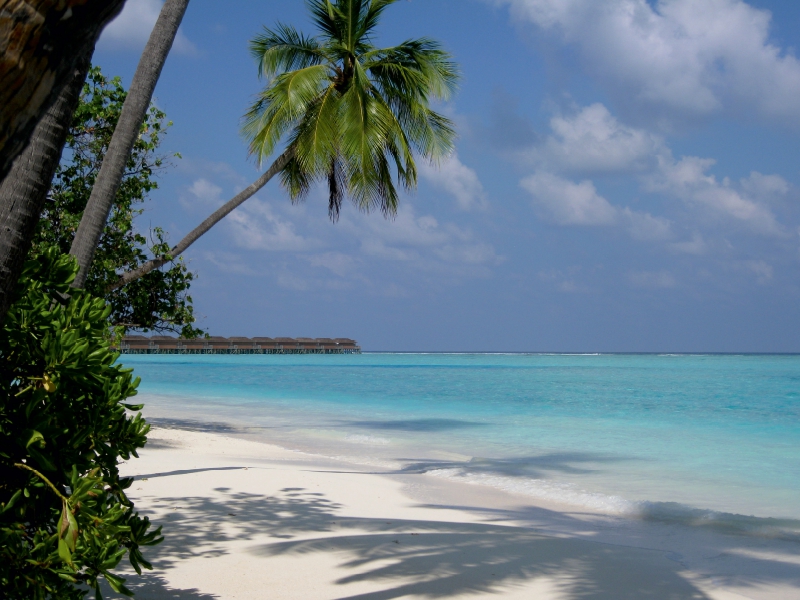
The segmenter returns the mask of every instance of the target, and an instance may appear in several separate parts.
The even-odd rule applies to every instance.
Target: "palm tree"
[[[269,81],[245,116],[243,131],[259,164],[285,140],[286,149],[257,181],[223,205],[175,246],[169,256],[157,258],[124,275],[111,288],[120,287],[175,258],[213,226],[278,174],[292,201],[301,201],[316,182],[325,182],[328,186],[330,219],[337,220],[344,196],[348,196],[361,211],[380,210],[386,217],[396,214],[398,199],[394,178],[407,190],[415,189],[417,181],[415,154],[435,162],[452,152],[455,131],[451,121],[431,108],[431,100],[447,99],[457,85],[458,71],[449,54],[431,39],[413,39],[389,48],[375,48],[372,38],[383,11],[397,0],[305,0],[319,33],[311,38],[282,23],[251,40],[250,49],[257,62],[259,75]]]
[[[4,319],[26,256],[31,246],[35,225],[39,218],[47,190],[59,161],[66,137],[96,42],[105,25],[121,10],[125,0],[71,0],[65,1],[0,0],[0,135],[0,324]]]
[[[105,26],[122,8],[125,0],[0,0],[0,111],[0,183],[6,178],[14,160],[24,149],[36,125],[72,78],[73,70],[78,57],[88,51],[90,55],[99,36]],[[68,114],[65,127],[69,126],[72,117]]]
[[[141,128],[155,88],[185,12],[190,0],[167,0],[164,4],[138,64],[116,128],[111,140],[71,247],[70,253],[77,258],[79,270],[72,287],[83,287],[96,250],[125,171],[125,167]]]
[[[87,47],[81,55],[77,57],[70,82],[64,87],[56,100],[37,124],[25,149],[15,160],[8,175],[0,184],[0,286],[0,322],[1,324],[13,300],[13,293],[32,244],[35,229],[45,204],[52,180],[59,163],[90,64],[93,47]]]

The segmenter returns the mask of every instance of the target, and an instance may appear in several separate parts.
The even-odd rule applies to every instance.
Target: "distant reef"
[[[276,338],[264,337],[212,337],[192,339],[185,339],[167,336],[155,336],[132,335],[123,337],[118,349],[122,354],[360,354],[361,350],[356,341],[348,338],[294,338],[280,337]]]

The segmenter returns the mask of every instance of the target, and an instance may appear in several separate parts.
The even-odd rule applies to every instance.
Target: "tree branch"
[[[140,266],[121,275],[117,281],[106,288],[106,292],[110,292],[119,288],[174,260],[217,223],[252,196],[268,183],[276,174],[282,170],[293,156],[293,149],[289,148],[280,155],[263,175],[241,192],[235,196],[214,212],[170,250],[169,254],[156,258],[144,263]]]
[[[53,490],[64,502],[68,502],[70,500],[65,496],[56,488],[54,484],[50,482],[48,478],[38,471],[27,465],[23,463],[14,463],[14,466],[21,469],[27,470],[33,473],[37,476]]]

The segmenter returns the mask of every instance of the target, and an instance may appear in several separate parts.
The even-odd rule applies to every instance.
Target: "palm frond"
[[[359,33],[359,37],[367,37],[377,25],[384,10],[389,6],[398,0],[371,0],[366,11],[361,20],[361,27]]]
[[[391,125],[370,93],[370,82],[360,65],[357,61],[354,66],[353,82],[347,92],[342,96],[341,129],[341,147],[345,156],[356,158],[359,163],[366,164],[371,160],[373,155],[381,150]]]
[[[456,89],[460,73],[450,54],[442,49],[438,42],[425,38],[408,40],[399,45],[390,48],[373,50],[362,57],[365,67],[372,76],[391,89],[406,90],[424,98],[430,97],[447,100]]]
[[[372,95],[378,109],[383,111],[385,120],[389,125],[385,142],[385,152],[391,156],[394,161],[398,179],[406,190],[411,191],[416,187],[417,179],[417,173],[411,144],[397,116],[382,96],[374,91]]]
[[[257,63],[259,77],[265,77],[269,79],[279,73],[321,64],[326,58],[323,48],[315,38],[305,36],[290,26],[279,23],[275,29],[264,28],[264,32],[253,39],[249,45],[250,51]]]
[[[317,99],[329,83],[327,68],[323,65],[315,65],[279,75],[269,87],[262,92],[246,115],[242,129],[244,135],[250,138],[250,152],[257,157],[259,162],[272,153],[276,145],[285,132],[294,125],[305,115],[307,110]]]
[[[341,95],[331,83],[324,91],[309,107],[302,120],[298,124],[293,143],[296,158],[301,166],[311,173],[318,174],[326,171],[337,152],[339,140],[339,117]]]
[[[453,151],[456,134],[453,122],[448,118],[425,106],[419,104],[402,106],[398,112],[398,118],[411,143],[419,154],[435,162],[449,156]]]
[[[440,44],[428,38],[407,40],[396,46],[377,50],[372,44],[372,35],[384,11],[398,0],[305,0],[319,34],[308,37],[281,23],[252,40],[250,48],[258,63],[259,74],[271,79],[245,116],[242,129],[259,161],[269,155],[284,137],[294,154],[280,175],[292,201],[301,201],[316,182],[327,184],[330,218],[337,221],[344,198],[349,196],[360,211],[380,210],[386,217],[396,214],[399,196],[394,182],[411,191],[417,186],[416,155],[435,162],[453,152],[455,133],[453,122],[430,107],[432,100],[447,100],[454,91],[459,77],[458,66]]]
[[[281,182],[282,186],[286,189],[293,203],[303,201],[307,196],[311,188],[314,181],[313,177],[310,177],[308,172],[303,169],[294,156],[280,173]]]
[[[312,21],[325,37],[335,39],[339,37],[338,25],[336,21],[336,14],[334,4],[329,0],[306,0],[306,5],[312,17]]]
[[[334,223],[338,220],[340,213],[341,207],[347,187],[347,182],[345,170],[345,166],[339,155],[332,157],[329,167],[327,177],[329,192],[329,217]]]
[[[367,212],[377,204],[382,205],[386,196],[387,182],[381,179],[381,170],[377,168],[383,160],[391,128],[386,114],[366,90],[354,85],[342,97],[342,154],[347,166],[347,185],[349,194],[357,207]]]
[[[351,52],[355,52],[360,39],[361,27],[361,23],[363,19],[364,13],[368,8],[369,4],[369,0],[339,0],[336,4],[342,22],[341,31],[343,35],[343,41]]]

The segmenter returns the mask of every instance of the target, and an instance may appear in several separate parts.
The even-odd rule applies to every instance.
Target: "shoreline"
[[[610,516],[491,488],[411,472],[397,473],[298,452],[235,435],[235,431],[214,432],[154,427],[147,448],[122,467],[123,474],[137,477],[129,492],[139,511],[164,527],[165,543],[144,553],[156,570],[127,580],[139,598],[358,598],[366,600],[437,597],[570,598],[708,598],[713,600],[800,598],[800,545],[794,541],[727,534],[699,527]]]
[[[308,456],[341,461],[368,469],[380,468],[389,471],[413,471],[475,486],[490,487],[525,497],[530,501],[612,516],[702,524],[707,527],[753,534],[762,534],[800,541],[800,518],[796,518],[797,496],[786,489],[779,498],[774,490],[770,490],[773,505],[751,506],[736,497],[738,490],[705,481],[705,497],[698,496],[696,488],[682,488],[679,482],[688,474],[677,465],[658,465],[654,470],[646,465],[638,470],[612,471],[610,478],[598,477],[604,461],[615,462],[618,458],[611,454],[582,455],[569,448],[557,447],[530,448],[525,455],[502,454],[503,449],[470,448],[434,438],[422,445],[417,432],[406,436],[402,428],[429,421],[434,435],[439,422],[447,429],[447,419],[409,419],[405,421],[377,421],[385,427],[341,431],[339,424],[316,415],[305,424],[296,410],[282,411],[260,405],[256,411],[250,402],[227,403],[225,398],[188,399],[184,396],[142,395],[147,419],[157,426],[214,432],[279,446]],[[654,472],[670,483],[653,488],[653,477],[648,477],[649,493],[642,493],[642,475]],[[182,418],[189,411],[193,419]],[[784,502],[775,506],[776,498]]]

